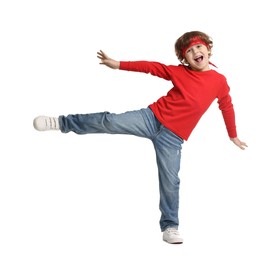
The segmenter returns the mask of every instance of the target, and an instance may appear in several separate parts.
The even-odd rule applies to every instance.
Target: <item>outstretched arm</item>
[[[119,61],[114,60],[109,57],[101,50],[98,52],[97,53],[97,57],[101,60],[100,64],[103,65],[105,65],[110,68],[115,69],[119,69],[120,63]]]
[[[247,147],[248,147],[245,142],[240,141],[238,138],[239,137],[234,137],[236,138],[230,138],[231,141],[241,149],[244,150],[246,146]]]

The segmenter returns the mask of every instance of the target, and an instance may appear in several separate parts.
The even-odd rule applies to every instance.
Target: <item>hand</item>
[[[240,141],[238,138],[238,137],[234,138],[230,138],[231,141],[240,148],[240,149],[245,150],[245,147],[248,147],[245,142]]]
[[[101,60],[100,64],[105,65],[110,68],[115,69],[119,69],[120,63],[118,61],[114,60],[109,57],[101,50],[98,52],[97,53],[97,57]]]

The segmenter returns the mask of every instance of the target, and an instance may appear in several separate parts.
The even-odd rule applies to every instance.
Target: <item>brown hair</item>
[[[188,47],[193,37],[198,37],[204,42],[208,45],[208,48],[210,52],[209,57],[211,56],[211,50],[213,46],[213,42],[211,38],[206,34],[202,32],[198,31],[191,31],[185,33],[180,37],[179,37],[175,43],[175,52],[177,57],[180,62],[184,64],[186,63],[185,58],[182,52],[183,52],[183,49]]]

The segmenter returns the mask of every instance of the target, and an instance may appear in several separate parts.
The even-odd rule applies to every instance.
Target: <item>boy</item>
[[[242,150],[248,145],[238,139],[235,122],[235,115],[226,78],[209,67],[213,65],[209,60],[213,44],[211,38],[205,33],[198,31],[190,31],[178,38],[175,44],[175,52],[181,64],[177,66],[173,65],[168,66],[157,62],[139,61],[132,62],[116,61],[107,56],[102,50],[97,53],[101,64],[113,69],[125,70],[138,72],[149,73],[172,82],[173,86],[169,92],[148,107],[134,111],[130,111],[120,114],[106,112],[89,114],[82,114],[54,117],[39,116],[34,119],[34,126],[37,131],[54,130],[59,130],[63,133],[74,132],[78,134],[104,133],[115,134],[129,134],[150,139],[154,145],[158,169],[160,197],[159,207],[161,212],[160,227],[163,234],[163,240],[172,244],[182,244],[183,240],[178,231],[179,186],[180,182],[178,175],[180,168],[181,150],[183,142],[187,140],[198,122],[214,100],[217,99],[226,127],[230,140]]]

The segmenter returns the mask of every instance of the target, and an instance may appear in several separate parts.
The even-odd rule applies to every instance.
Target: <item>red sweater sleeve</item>
[[[170,66],[168,66],[158,62],[140,61],[120,61],[120,70],[134,71],[137,72],[149,73],[154,76],[158,76],[159,77],[167,80],[171,80],[171,76],[170,78],[171,73]]]
[[[234,138],[238,136],[237,135],[235,120],[235,114],[233,106],[231,97],[229,93],[230,89],[226,82],[225,82],[221,92],[218,97],[219,110],[220,109],[221,110],[226,127],[228,134],[230,138]]]

